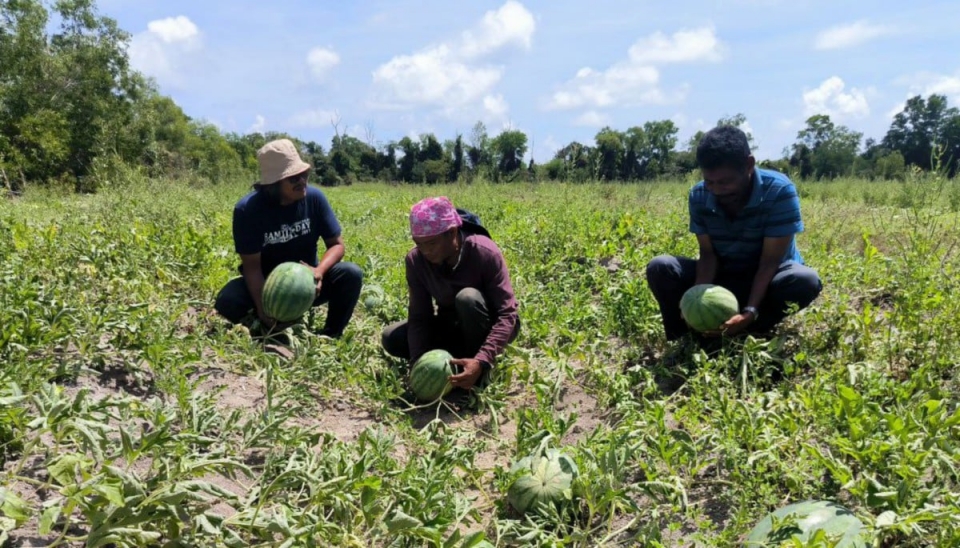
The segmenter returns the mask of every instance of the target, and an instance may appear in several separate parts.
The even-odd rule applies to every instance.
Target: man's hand
[[[751,312],[738,314],[733,316],[728,321],[721,325],[719,329],[705,332],[703,334],[708,337],[729,336],[734,336],[741,333],[749,327],[754,321],[756,316]]]
[[[265,312],[261,311],[258,311],[258,318],[261,324],[265,329],[269,330],[275,327],[277,324],[276,320],[267,316]]]
[[[454,387],[466,389],[472,388],[482,375],[483,370],[479,360],[473,359],[454,359],[449,361],[451,365],[462,366],[463,372],[449,377],[449,380]]]
[[[322,284],[322,274],[319,269],[319,267],[314,267],[300,260],[300,264],[309,267],[313,273],[314,279],[316,283],[316,287],[315,290],[316,296],[319,296],[321,290]]]

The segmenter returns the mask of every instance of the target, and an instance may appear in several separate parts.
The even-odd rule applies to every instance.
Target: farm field
[[[646,262],[660,253],[696,254],[696,241],[687,230],[686,192],[694,180],[641,184],[536,184],[404,186],[365,184],[324,189],[343,226],[348,259],[362,266],[366,286],[383,288],[386,298],[376,309],[359,305],[343,339],[336,342],[306,337],[290,362],[266,351],[212,314],[215,292],[237,272],[230,228],[232,205],[248,188],[138,179],[88,196],[29,189],[23,196],[0,201],[0,545],[21,546],[710,546],[735,546],[768,511],[810,498],[837,501],[862,519],[874,547],[960,546],[960,312],[957,244],[960,181],[918,175],[901,182],[844,181],[798,183],[806,231],[797,239],[803,257],[824,279],[824,291],[811,307],[786,321],[774,339],[728,341],[716,357],[691,351],[687,366],[671,372],[660,365],[666,346],[655,303],[643,276]],[[493,384],[469,402],[405,410],[402,364],[380,352],[380,329],[405,316],[404,254],[411,248],[406,215],[414,201],[440,194],[477,213],[505,253],[520,306],[522,332],[497,366]],[[561,449],[578,464],[574,504],[553,516],[518,517],[505,502],[509,467],[543,443]],[[312,321],[321,325],[325,306]]]

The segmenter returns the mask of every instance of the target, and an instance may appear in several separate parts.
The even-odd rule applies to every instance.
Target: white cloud
[[[308,52],[306,61],[311,73],[315,80],[319,81],[323,81],[331,69],[340,63],[340,55],[331,49],[320,47],[315,47]]]
[[[547,107],[559,109],[569,109],[583,106],[602,107],[610,107],[620,105],[650,103],[659,103],[664,101],[664,96],[657,86],[659,82],[659,71],[654,67],[633,65],[629,63],[619,63],[600,73],[589,68],[581,69],[574,78],[564,85],[565,89],[555,93]]]
[[[333,110],[319,108],[317,109],[311,109],[297,112],[288,119],[287,125],[296,128],[310,128],[314,129],[325,128],[332,128],[332,120],[337,119],[337,113]]]
[[[501,93],[496,95],[488,95],[483,98],[483,106],[487,113],[493,118],[499,119],[504,117],[509,109],[509,105]]]
[[[608,115],[600,113],[594,110],[590,110],[585,112],[576,118],[573,123],[578,126],[595,127],[602,127],[610,124],[610,118]]]
[[[147,26],[149,32],[156,36],[162,41],[166,43],[180,43],[192,41],[199,36],[199,31],[195,24],[188,18],[184,16],[178,16],[149,22]]]
[[[398,56],[376,69],[373,76],[374,84],[388,91],[393,101],[405,104],[431,104],[450,107],[456,107],[475,102],[487,94],[500,80],[502,70],[490,67],[471,67],[457,60],[455,53],[446,45],[442,45],[413,55]]]
[[[921,72],[913,74],[905,75],[897,79],[896,83],[907,86],[908,90],[905,97],[909,98],[919,95],[926,98],[933,94],[937,94],[946,96],[949,104],[953,106],[960,106],[960,71],[952,75],[927,72]],[[892,118],[905,107],[906,101],[901,101],[887,112],[887,118]]]
[[[893,34],[895,30],[892,26],[872,24],[865,20],[861,20],[849,24],[832,27],[821,32],[817,36],[814,44],[816,49],[822,50],[839,49],[853,47],[882,36]]]
[[[951,103],[960,103],[960,71],[952,75],[927,72],[922,72],[904,76],[898,79],[896,83],[908,85],[908,96],[911,97],[919,94],[924,97],[934,94],[945,95]]]
[[[669,38],[661,32],[657,32],[650,36],[639,40],[629,48],[629,59],[636,64],[659,64],[702,61],[709,61],[714,62],[722,60],[726,49],[717,37],[713,28],[708,26],[692,30],[684,29],[676,32]]]
[[[832,76],[821,83],[818,88],[803,91],[804,112],[807,117],[816,114],[825,114],[835,119],[846,118],[862,118],[870,114],[870,109],[865,92],[856,88],[850,88],[848,92],[844,90],[846,86],[842,79],[836,76]]]
[[[529,48],[535,28],[533,17],[520,3],[510,0],[495,11],[489,11],[475,27],[462,33],[460,39],[428,47],[412,54],[396,56],[378,67],[373,71],[374,95],[373,106],[380,108],[394,108],[407,109],[419,106],[430,106],[438,108],[448,117],[473,108],[481,108],[494,118],[501,118],[507,112],[507,104],[501,95],[492,92],[503,76],[504,67],[481,63],[482,58],[510,46]]]
[[[247,133],[257,133],[262,132],[266,127],[266,118],[258,113],[255,117],[254,123],[247,129]]]
[[[149,22],[146,31],[134,35],[129,45],[128,52],[131,64],[135,69],[155,78],[161,84],[176,87],[185,86],[183,71],[190,62],[192,55],[202,49],[202,36],[196,25],[186,16],[177,16]]]
[[[513,44],[526,49],[530,48],[536,24],[532,14],[519,2],[510,0],[495,11],[488,11],[476,28],[463,32],[461,51],[464,57],[473,58],[493,52],[507,45]]]
[[[596,108],[645,104],[659,104],[683,100],[686,91],[684,87],[666,95],[660,88],[660,72],[656,65],[689,62],[717,62],[723,58],[725,47],[715,35],[713,28],[708,26],[697,29],[676,31],[670,38],[659,32],[639,40],[629,48],[627,59],[616,63],[602,71],[587,67],[581,68],[572,79],[562,85],[560,90],[555,92],[547,103],[547,109],[570,109],[586,106]]]

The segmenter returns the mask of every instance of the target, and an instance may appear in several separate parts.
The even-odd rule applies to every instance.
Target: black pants
[[[675,340],[690,331],[680,313],[679,304],[683,295],[696,282],[696,260],[684,257],[661,255],[650,261],[645,269],[649,287],[658,303],[667,340]],[[822,283],[816,271],[794,261],[785,261],[780,267],[771,282],[762,303],[758,308],[759,317],[747,331],[757,333],[768,331],[785,318],[790,303],[796,303],[799,309],[805,308],[822,292]],[[745,306],[753,284],[753,273],[719,273],[714,283],[724,287],[733,292],[741,306]]]
[[[363,273],[359,266],[350,262],[338,262],[325,274],[320,293],[314,301],[313,306],[330,303],[322,334],[337,338],[341,336],[353,314],[361,292],[363,281]],[[215,307],[217,312],[232,323],[239,323],[255,310],[255,304],[242,276],[230,280],[221,290],[216,298]]]
[[[471,358],[476,355],[488,336],[492,327],[492,321],[485,299],[478,289],[466,288],[457,293],[454,310],[443,310],[431,320],[429,349],[445,349],[456,358]],[[382,345],[387,354],[410,361],[410,352],[408,340],[408,322],[404,320],[391,324],[384,329],[381,335]],[[513,341],[519,333],[519,321],[510,340]]]

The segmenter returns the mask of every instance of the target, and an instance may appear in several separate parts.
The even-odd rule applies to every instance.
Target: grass
[[[366,285],[382,287],[386,298],[377,309],[358,308],[344,338],[336,342],[308,339],[293,361],[283,362],[210,313],[214,294],[237,270],[230,234],[231,207],[246,186],[206,187],[177,182],[136,180],[88,197],[31,189],[22,198],[0,201],[0,545],[101,546],[483,546],[734,546],[766,513],[797,500],[824,499],[841,502],[863,521],[873,546],[923,547],[960,545],[958,329],[957,215],[960,183],[917,174],[901,184],[850,180],[799,184],[806,230],[797,242],[805,258],[823,277],[825,290],[812,307],[787,320],[776,339],[729,341],[718,356],[692,354],[679,391],[665,390],[660,358],[666,350],[657,310],[643,277],[645,263],[660,253],[695,255],[695,239],[686,231],[685,182],[632,185],[531,184],[413,187],[366,184],[325,190],[343,225],[348,259],[363,267]],[[403,256],[410,247],[405,215],[419,197],[441,194],[478,213],[504,251],[520,304],[522,334],[501,359],[491,386],[466,409],[453,406],[406,411],[393,401],[403,392],[402,366],[379,351],[379,330],[406,314]],[[576,503],[544,517],[519,516],[505,504],[510,465],[544,443],[563,449],[577,463]]]

